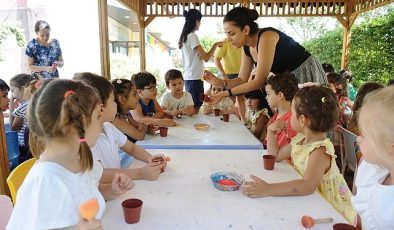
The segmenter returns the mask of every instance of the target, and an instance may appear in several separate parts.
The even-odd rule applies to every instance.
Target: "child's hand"
[[[176,122],[174,120],[166,118],[162,119],[160,122],[160,126],[171,127],[171,126],[175,126],[176,124]]]
[[[151,125],[148,125],[147,130],[148,134],[154,135],[155,133],[159,128],[159,127]]]
[[[79,222],[76,227],[77,230],[102,230],[103,228],[100,220],[94,219],[89,221],[84,219],[83,220],[82,216]]]
[[[263,180],[255,176],[251,175],[250,178],[254,181],[245,182],[241,187],[242,192],[247,196],[251,198],[258,198],[268,196],[268,193],[267,193],[269,186],[270,185]]]
[[[146,132],[147,130],[147,126],[145,124],[141,123],[139,123],[138,126],[138,130],[142,132]]]
[[[149,159],[149,163],[154,162],[156,163],[159,162],[163,164],[164,164],[164,168],[162,168],[162,172],[164,171],[167,165],[167,157],[162,154],[157,154],[155,155],[154,155]]]
[[[116,195],[121,195],[135,187],[133,180],[124,174],[115,173],[114,177],[113,178],[111,186],[112,190],[112,192]]]
[[[162,169],[163,165],[162,163],[153,162],[149,162],[145,167],[141,168],[142,172],[142,178],[148,180],[156,180],[159,178],[161,171],[161,167]]]
[[[275,133],[279,132],[280,131],[285,130],[287,128],[287,124],[286,122],[281,120],[278,120],[268,126],[268,131]]]

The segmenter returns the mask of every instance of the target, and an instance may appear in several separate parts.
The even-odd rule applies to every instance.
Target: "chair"
[[[36,160],[35,158],[31,158],[18,166],[11,172],[7,179],[7,183],[10,191],[13,202],[15,205],[16,201],[17,191],[23,182],[26,176],[34,164],[35,164]]]
[[[344,175],[346,168],[347,168],[351,169],[354,173],[353,183],[352,190],[354,194],[355,192],[355,188],[354,179],[356,176],[358,164],[356,155],[357,137],[357,136],[348,130],[342,127],[339,127],[340,132],[341,130],[342,138],[340,138],[341,144],[341,149],[343,157],[343,164],[341,172]]]
[[[10,218],[13,210],[13,205],[10,198],[8,196],[4,195],[0,195],[0,229],[5,229]]]
[[[4,134],[6,134],[6,139],[8,155],[9,159],[10,169],[13,170],[19,163],[19,156],[20,156],[18,140],[18,133],[15,131],[8,131]]]

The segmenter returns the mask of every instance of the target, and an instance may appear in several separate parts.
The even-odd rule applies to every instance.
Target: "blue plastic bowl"
[[[244,181],[243,176],[237,173],[233,172],[217,172],[210,175],[211,179],[215,188],[222,191],[234,191],[238,190],[243,183]],[[217,182],[224,179],[228,179],[232,180],[237,184],[235,185],[224,185]]]

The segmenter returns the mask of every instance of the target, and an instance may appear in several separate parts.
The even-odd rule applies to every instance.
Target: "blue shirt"
[[[144,116],[153,116],[155,111],[154,110],[154,101],[152,100],[151,99],[147,105],[145,104],[144,103],[140,97],[138,100],[139,104],[140,103],[142,110]]]
[[[49,47],[41,45],[35,38],[28,43],[25,53],[28,56],[34,59],[33,65],[40,66],[50,66],[62,56],[62,53],[59,42],[55,39],[54,39],[49,43]],[[50,73],[46,71],[37,72],[45,78],[54,78],[59,77],[59,74],[57,68],[56,70],[57,71]]]

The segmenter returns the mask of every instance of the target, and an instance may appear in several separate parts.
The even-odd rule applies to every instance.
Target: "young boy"
[[[181,72],[175,69],[170,69],[165,75],[165,80],[167,88],[171,91],[167,93],[163,96],[161,106],[165,113],[166,114],[179,117],[179,116],[184,115],[192,116],[194,113],[194,105],[192,97],[190,93],[184,91],[184,80]]]
[[[276,109],[277,112],[274,115],[270,120],[268,124],[267,133],[267,152],[272,155],[277,155],[283,152],[289,152],[291,147],[290,144],[291,139],[297,134],[293,129],[290,124],[291,114],[291,102],[298,89],[298,84],[297,80],[294,75],[290,74],[281,74],[279,75],[275,75],[268,78],[266,87],[267,99],[268,103],[272,109]]]
[[[0,79],[0,102],[1,100],[0,108],[2,112],[6,111],[8,108],[10,99],[8,98],[8,94],[10,90],[10,88],[4,80]]]
[[[143,123],[147,125],[160,126],[176,126],[176,121],[169,119],[163,119],[164,115],[165,115],[164,111],[159,104],[156,98],[157,92],[156,83],[156,79],[151,73],[147,72],[140,72],[132,76],[131,80],[135,85],[137,89],[137,93],[139,97],[138,101],[139,103],[135,109],[131,111],[133,118],[138,122]]]

